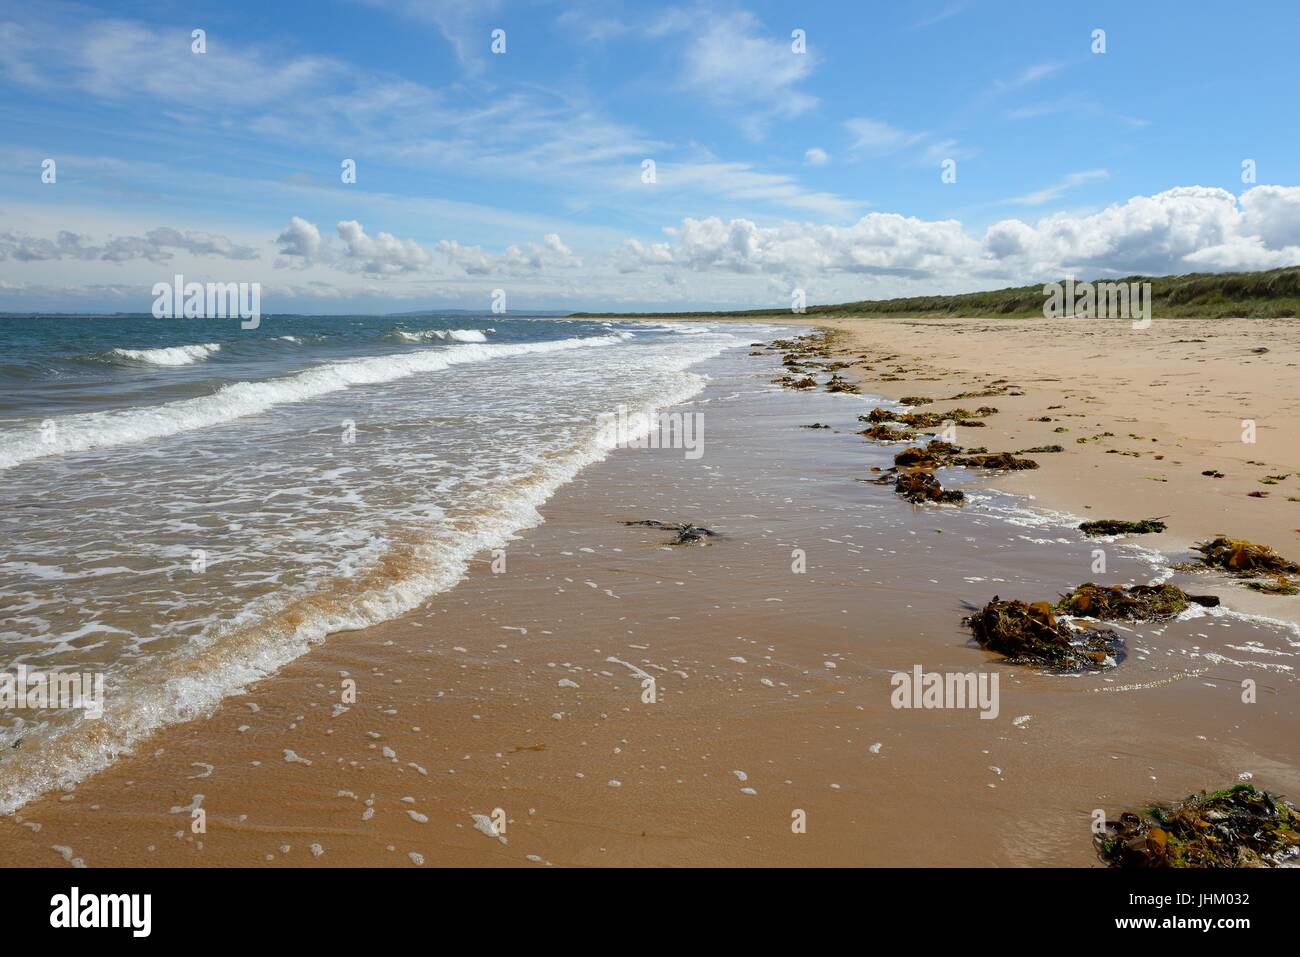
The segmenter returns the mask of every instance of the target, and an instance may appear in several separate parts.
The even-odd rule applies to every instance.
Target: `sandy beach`
[[[861,393],[779,389],[781,350],[733,350],[698,367],[711,378],[704,391],[674,410],[703,416],[705,454],[691,459],[679,449],[621,449],[583,471],[542,506],[545,523],[522,532],[500,557],[481,553],[465,580],[404,616],[374,627],[333,634],[307,654],[195,720],[167,728],[73,790],[45,795],[0,822],[0,859],[9,865],[532,866],[728,865],[1095,866],[1090,817],[1247,780],[1286,795],[1300,782],[1297,711],[1300,598],[1258,594],[1219,574],[1173,570],[1193,543],[1222,532],[1300,555],[1300,451],[1292,440],[1300,394],[1300,325],[1293,321],[1156,322],[1148,331],[1098,321],[808,320],[830,332],[829,348]],[[1108,585],[1168,577],[1199,593],[1219,594],[1227,609],[1156,625],[1125,625],[1126,658],[1105,673],[1061,676],[1007,663],[975,645],[960,619],[995,595],[1046,600],[1088,579],[1097,544],[1072,528],[1080,519],[1166,517],[1166,533],[1105,542]],[[985,390],[997,411],[982,429],[958,427],[957,443],[1013,451],[1059,442],[1064,452],[1038,455],[1039,470],[1002,474],[963,470],[952,480],[970,499],[960,508],[911,505],[871,479],[899,449],[858,435],[877,397],[930,396],[944,410],[950,397]],[[989,719],[973,709],[903,710],[891,704],[891,676],[916,668],[997,675],[1001,701]],[[622,524],[642,520],[703,525],[717,533],[707,546],[673,546],[668,531]],[[1258,681],[1258,703],[1241,702],[1242,678]],[[1242,443],[1242,419],[1255,420],[1257,442]]]

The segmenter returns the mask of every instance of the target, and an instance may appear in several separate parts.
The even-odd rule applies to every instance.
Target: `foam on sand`
[[[212,714],[222,700],[273,674],[333,633],[365,628],[406,613],[461,581],[474,555],[502,546],[520,531],[543,522],[539,507],[587,466],[605,458],[616,445],[592,420],[591,429],[563,452],[536,463],[534,470],[521,480],[494,487],[471,521],[426,533],[411,529],[406,539],[332,587],[303,594],[272,594],[248,603],[234,619],[217,623],[176,653],[140,662],[109,677],[103,718],[79,721],[58,729],[32,746],[15,752],[0,769],[0,814],[10,813],[42,793],[71,786],[109,765],[161,727]],[[629,337],[624,335],[521,345],[472,345],[341,363],[349,378],[312,379],[313,370],[263,386],[334,389],[359,381],[382,381],[444,366],[455,356],[461,361],[618,343]],[[689,373],[638,404],[641,414],[685,401],[705,387],[704,377]],[[669,361],[668,365],[683,369],[740,342],[729,338]],[[286,749],[283,759],[291,764],[310,761]],[[633,672],[645,674],[636,665],[618,661]]]

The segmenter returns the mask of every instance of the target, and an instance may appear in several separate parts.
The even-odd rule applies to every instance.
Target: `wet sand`
[[[1093,543],[994,488],[1004,480],[967,473],[954,480],[973,498],[963,509],[914,507],[867,480],[894,452],[855,435],[867,398],[771,389],[780,357],[743,357],[744,349],[701,367],[715,378],[686,411],[705,415],[705,455],[690,460],[679,450],[621,449],[560,490],[542,509],[546,521],[507,548],[504,574],[483,554],[465,581],[415,612],[376,628],[339,634],[207,717],[167,729],[70,793],[47,795],[0,822],[0,861],[9,865],[395,865],[1094,865],[1089,816],[1225,785],[1247,772],[1257,785],[1288,793],[1297,781],[1296,635],[1222,614],[1127,631],[1128,658],[1106,674],[1066,677],[1003,664],[971,643],[959,618],[994,595],[1045,599],[1088,577]],[[927,671],[984,672],[1000,677],[999,715],[987,721],[974,710],[904,710],[891,707],[891,674],[920,665]],[[620,524],[633,519],[698,522],[720,533],[707,547],[669,547],[666,532]],[[1159,571],[1151,554],[1111,544],[1109,582],[1146,581]],[[1167,514],[1180,503],[1171,479],[1162,501],[1136,500],[1119,517]],[[999,431],[1022,412],[1004,398],[979,444],[1001,446]],[[1072,386],[1024,381],[1026,407]],[[500,838],[475,817],[501,808],[508,823]],[[1016,448],[1039,444],[1038,427],[1015,422]],[[1058,484],[1045,464],[1032,491],[1044,502]],[[1241,677],[1259,680],[1259,703],[1241,703]],[[341,705],[345,678],[356,681],[356,703]],[[206,833],[192,833],[192,808],[204,809]],[[1203,534],[1179,522],[1168,541]],[[643,678],[654,677],[655,702],[643,701]],[[792,833],[794,812],[805,812],[807,833]],[[1090,448],[1088,461],[1127,458]],[[957,366],[963,351],[928,358]],[[1017,371],[991,363],[988,380]],[[1089,477],[1099,495],[1111,480]],[[909,380],[902,392],[930,391]]]

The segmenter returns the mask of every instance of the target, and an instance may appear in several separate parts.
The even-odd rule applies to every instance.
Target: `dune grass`
[[[1200,273],[1160,277],[1133,276],[1092,280],[1119,283],[1148,282],[1152,283],[1152,318],[1284,318],[1300,316],[1300,266],[1265,271],[1234,273]],[[991,291],[807,306],[806,317],[902,317],[1042,318],[1044,302],[1043,283]],[[668,316],[735,317],[770,317],[791,315],[788,307],[731,311],[675,313],[619,313],[629,318],[659,318]],[[574,318],[590,317],[593,313],[575,313]]]

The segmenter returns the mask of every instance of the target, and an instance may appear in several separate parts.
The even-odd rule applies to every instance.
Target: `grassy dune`
[[[1279,318],[1300,316],[1300,267],[1287,267],[1268,271],[1232,273],[1200,273],[1161,277],[1134,276],[1096,281],[1152,283],[1152,318]],[[811,316],[912,317],[952,317],[1025,318],[1043,316],[1044,297],[1042,284],[954,295],[927,296],[808,306],[805,314]],[[790,315],[789,308],[690,313],[697,316],[758,317]],[[650,318],[676,315],[672,313],[628,313],[619,315]],[[594,314],[575,313],[575,319]]]

